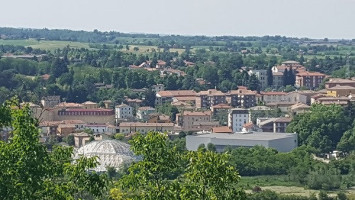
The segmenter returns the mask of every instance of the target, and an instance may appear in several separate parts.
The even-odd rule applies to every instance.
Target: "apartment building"
[[[176,124],[180,127],[182,131],[193,131],[212,130],[210,129],[219,125],[219,123],[217,122],[213,122],[212,119],[212,112],[210,111],[195,112],[193,111],[184,111],[184,112],[176,114]]]
[[[227,97],[226,98],[227,102],[233,107],[240,107],[247,108],[256,106],[257,102],[256,99],[257,93],[258,92],[249,90],[244,87],[239,87],[239,89],[237,90],[232,90],[227,93],[226,94]]]
[[[235,108],[230,110],[228,114],[228,127],[230,127],[231,128],[233,132],[241,132],[243,128],[244,124],[249,123],[249,109]]]
[[[206,91],[202,91],[196,94],[196,108],[208,108],[215,105],[228,103],[226,101],[226,97],[225,93],[222,92],[215,89],[210,89]]]
[[[133,108],[131,106],[124,104],[122,104],[115,107],[115,118],[118,119],[125,119],[132,118],[133,116]]]
[[[319,93],[316,92],[311,90],[303,90],[301,91],[296,91],[290,92],[285,95],[285,100],[286,102],[297,103],[302,103],[307,105],[311,105],[311,97]]]
[[[321,83],[322,83],[323,79],[325,79],[326,75],[318,72],[310,72],[306,71],[304,72],[300,72],[296,74],[296,79],[295,86],[298,87],[305,87],[311,89],[313,89],[318,88]]]
[[[265,103],[280,102],[285,101],[285,97],[287,93],[285,92],[280,92],[272,91],[270,92],[261,92],[262,97],[262,101]]]
[[[331,88],[337,86],[346,86],[355,87],[355,78],[349,79],[334,78],[330,78],[332,79],[329,79],[329,81],[325,82],[325,87],[326,89]]]
[[[283,72],[272,72],[273,80],[272,87],[275,88],[279,88],[283,86],[284,86],[284,76]]]

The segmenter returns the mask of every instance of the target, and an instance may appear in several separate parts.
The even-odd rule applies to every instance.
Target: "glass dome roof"
[[[74,159],[78,159],[80,156],[84,156],[89,157],[97,156],[98,158],[99,165],[92,170],[99,171],[106,171],[107,166],[113,167],[117,169],[121,167],[125,163],[129,163],[137,159],[134,154],[130,149],[130,145],[116,140],[102,140],[100,141],[94,141],[89,143],[84,146],[79,148],[74,155]]]

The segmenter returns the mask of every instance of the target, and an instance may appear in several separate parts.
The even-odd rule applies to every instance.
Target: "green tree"
[[[288,70],[287,68],[286,68],[283,75],[283,80],[284,86],[289,85],[290,81],[288,78],[289,78],[288,75],[289,75]]]
[[[40,144],[38,139],[39,133],[37,126],[38,122],[31,115],[30,107],[26,106],[21,108],[11,109],[10,106],[18,105],[15,101],[15,104],[8,103],[4,105],[0,106],[0,126],[9,126],[13,128],[12,135],[12,139],[7,143],[0,141],[0,177],[0,199],[70,199],[94,196],[98,197],[102,195],[105,190],[106,184],[106,180],[105,175],[100,175],[94,172],[88,174],[88,170],[96,166],[97,162],[95,157],[89,158],[82,157],[72,164],[72,148],[62,147],[55,147],[52,152],[48,152],[44,145]]]
[[[125,134],[120,133],[116,133],[114,136],[115,139],[118,140],[123,140],[125,136],[123,135]]]
[[[272,70],[272,66],[269,66],[267,70],[267,76],[268,86],[272,86],[273,84],[273,77]]]
[[[350,122],[350,118],[345,114],[344,110],[341,106],[335,105],[327,106],[320,104],[314,104],[311,108],[310,112],[298,115],[293,119],[287,128],[287,132],[294,132],[298,133],[299,143],[300,145],[305,144],[316,148],[322,152],[328,152],[335,149],[337,144],[340,140],[344,132],[349,129]]]
[[[355,119],[353,123],[353,128],[349,130],[346,131],[341,138],[338,144],[337,145],[337,149],[345,152],[349,152],[355,150]]]
[[[200,151],[194,152],[187,152],[186,158],[189,162],[187,166],[185,174],[183,175],[184,181],[183,187],[181,191],[181,195],[182,199],[199,199],[203,200],[216,199],[233,200],[246,198],[244,192],[237,187],[240,177],[237,170],[229,163],[229,155],[225,153],[221,154],[210,151]]]
[[[287,85],[291,85],[294,86],[296,79],[295,81],[295,76],[294,71],[291,66],[290,69],[287,74],[287,78],[288,82]]]
[[[63,74],[69,72],[66,62],[62,59],[58,57],[54,60],[54,61],[52,65],[52,68],[51,75],[57,78],[61,76]]]
[[[258,90],[259,92],[260,88],[260,83],[258,79],[255,74],[253,74],[249,77],[248,84],[248,89],[253,90]]]
[[[130,142],[133,152],[138,156],[142,156],[142,160],[135,163],[129,168],[129,174],[123,176],[120,181],[122,189],[127,189],[127,195],[133,194],[132,199],[177,199],[173,197],[177,194],[172,189],[174,183],[168,180],[172,173],[172,171],[178,167],[179,155],[175,147],[173,148],[168,148],[167,143],[167,135],[157,132],[150,132],[145,135],[138,134],[132,138],[134,139]]]
[[[74,137],[74,135],[72,134],[69,135],[64,138],[64,140],[68,145],[73,146],[74,146],[75,142]]]
[[[208,143],[207,148],[207,150],[211,151],[216,152],[216,148],[214,144],[212,143]]]
[[[155,107],[155,104],[156,94],[153,90],[152,92],[152,89],[148,89],[145,93],[145,97],[143,102],[146,106]]]

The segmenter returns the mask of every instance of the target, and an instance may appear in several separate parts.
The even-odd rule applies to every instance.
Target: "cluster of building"
[[[286,70],[288,71],[292,70],[295,80],[295,88],[303,88],[314,89],[319,87],[322,82],[327,76],[327,75],[317,72],[310,72],[305,70],[307,69],[298,62],[294,61],[285,61],[280,65],[272,67],[272,83],[271,88],[279,88],[285,85],[284,83],[285,79],[284,78],[284,74]],[[255,74],[259,81],[262,90],[269,87],[268,85],[269,79],[268,75],[267,70],[254,70],[252,69],[247,71],[249,75]],[[241,69],[246,71],[246,68]]]
[[[297,146],[297,134],[291,133],[286,133],[288,124],[292,121],[292,117],[300,113],[308,112],[312,104],[317,103],[326,105],[335,104],[346,106],[350,105],[355,99],[355,79],[348,79],[330,78],[325,84],[325,89],[320,91],[308,90],[302,90],[290,92],[265,91],[259,92],[250,90],[241,85],[237,89],[224,92],[214,89],[198,92],[191,90],[165,90],[164,85],[160,84],[152,86],[152,90],[156,93],[155,106],[160,106],[168,104],[176,107],[179,112],[174,116],[168,116],[158,112],[154,107],[143,106],[143,99],[125,99],[124,103],[117,105],[110,101],[104,101],[100,108],[98,103],[88,101],[83,103],[61,102],[60,96],[49,96],[42,99],[41,105],[29,104],[33,114],[40,122],[39,127],[43,137],[56,136],[63,137],[73,134],[75,138],[75,145],[79,147],[84,145],[93,136],[86,132],[92,132],[96,140],[100,140],[102,134],[112,135],[118,133],[129,136],[137,132],[144,133],[151,131],[167,132],[168,134],[175,135],[182,132],[189,133],[187,139],[187,146],[188,150],[194,150],[201,144],[213,143],[221,151],[227,146],[248,146],[261,145],[275,148],[280,151],[289,151]],[[287,61],[281,65],[272,67],[273,87],[283,86],[283,74],[286,70],[294,70],[296,87],[318,88],[326,76],[320,73],[306,71],[304,67],[297,62]],[[260,81],[262,88],[268,87],[267,70],[249,70],[248,74],[255,74]],[[159,61],[154,69],[166,69],[164,63]],[[149,63],[131,68],[151,68]],[[277,112],[277,116],[264,115],[272,111]],[[6,139],[6,135],[2,134],[2,139]],[[199,133],[192,136],[191,133]],[[186,62],[189,66],[193,64]]]
[[[325,84],[325,89],[320,91],[307,90],[288,92],[262,92],[252,91],[245,87],[241,86],[236,90],[225,92],[214,89],[197,92],[190,90],[164,90],[164,85],[160,84],[152,87],[156,93],[155,106],[167,104],[175,105],[179,111],[176,115],[174,121],[168,116],[158,112],[154,107],[142,106],[142,99],[126,99],[125,104],[115,105],[110,101],[104,101],[104,106],[99,107],[98,103],[88,101],[81,104],[77,103],[61,102],[60,96],[49,96],[42,99],[41,105],[29,104],[33,114],[40,122],[39,127],[44,137],[56,135],[62,137],[74,134],[77,147],[84,145],[89,140],[91,136],[82,131],[88,130],[95,135],[106,134],[111,135],[118,133],[129,135],[139,132],[144,134],[150,131],[156,131],[167,132],[173,135],[181,132],[211,134],[217,138],[226,134],[249,134],[246,138],[263,136],[267,133],[273,133],[277,135],[284,133],[293,116],[308,111],[312,103],[319,103],[327,105],[332,104],[347,106],[355,100],[352,96],[355,92],[355,79],[345,79],[331,78]],[[273,111],[279,112],[279,116],[264,116],[263,113]],[[216,115],[225,115],[225,124],[216,119]],[[274,135],[267,138],[273,141]],[[4,133],[1,139],[6,139]],[[201,135],[196,138],[205,138]],[[194,138],[193,135],[187,138]],[[285,138],[294,138],[290,136]]]
[[[185,72],[177,69],[174,69],[168,66],[166,62],[162,60],[157,60],[157,62],[155,66],[152,64],[152,61],[146,61],[137,66],[138,65],[129,65],[129,69],[133,70],[142,69],[149,71],[158,71],[160,72],[160,76],[163,77],[167,75],[171,75],[174,74],[178,76],[185,76],[186,74]],[[194,66],[195,64],[192,62],[184,60],[184,63],[186,67]]]

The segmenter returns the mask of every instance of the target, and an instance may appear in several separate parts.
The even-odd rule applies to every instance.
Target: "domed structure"
[[[106,171],[107,166],[113,167],[117,169],[121,167],[123,163],[128,163],[136,160],[134,153],[130,149],[130,145],[119,141],[113,140],[102,140],[100,141],[95,141],[91,142],[80,148],[79,148],[75,154],[74,159],[78,159],[81,156],[90,157],[97,156],[99,163],[97,167],[92,170],[99,171]]]

